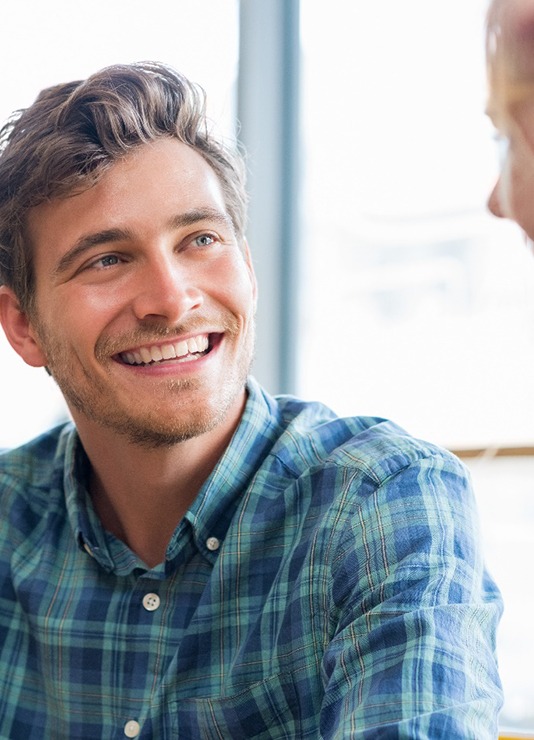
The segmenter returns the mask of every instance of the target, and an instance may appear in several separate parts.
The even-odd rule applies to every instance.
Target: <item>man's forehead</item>
[[[118,233],[134,233],[137,225],[160,227],[164,221],[168,228],[184,227],[189,223],[210,220],[232,225],[218,177],[211,167],[198,152],[176,140],[168,138],[144,144],[110,165],[98,180],[88,187],[77,189],[64,196],[51,199],[33,207],[26,215],[26,236],[34,251],[42,240],[48,245],[53,243],[59,248],[71,248],[83,237],[87,241],[87,234]]]

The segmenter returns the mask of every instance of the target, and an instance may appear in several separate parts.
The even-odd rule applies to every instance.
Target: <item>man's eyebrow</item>
[[[199,222],[207,220],[216,222],[233,228],[233,224],[231,218],[226,212],[211,208],[202,208],[191,210],[177,215],[170,220],[171,227],[178,228],[194,225]]]
[[[60,275],[66,272],[78,259],[81,255],[95,246],[115,243],[132,237],[130,232],[122,229],[112,228],[81,236],[75,243],[61,258],[58,262],[54,270],[54,274]]]
[[[54,270],[55,275],[60,275],[66,272],[81,255],[95,246],[109,244],[134,238],[129,230],[115,228],[111,228],[83,236],[61,257]],[[209,208],[203,209],[194,209],[177,215],[171,218],[169,222],[170,228],[183,228],[206,220],[218,223],[233,228],[233,223],[229,215],[223,211]]]

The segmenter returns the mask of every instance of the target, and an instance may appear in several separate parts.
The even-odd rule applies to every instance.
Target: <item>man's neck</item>
[[[164,560],[169,541],[174,531],[227,447],[243,412],[241,406],[239,412],[211,431],[169,447],[147,448],[137,445],[111,431],[94,425],[86,419],[75,419],[79,434],[91,464],[90,492],[94,507],[105,528],[126,543],[150,568]]]

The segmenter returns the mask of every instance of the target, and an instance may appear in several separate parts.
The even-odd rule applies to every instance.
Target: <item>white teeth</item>
[[[163,359],[171,359],[175,357],[176,357],[175,348],[171,345],[164,345],[161,349],[163,357]]]
[[[192,341],[195,341],[197,347],[196,351],[201,352],[202,352],[208,349],[209,343],[208,336],[206,335],[200,335],[202,336],[198,336]]]
[[[138,350],[129,351],[122,354],[122,360],[131,365],[140,364],[149,364],[152,362],[160,362],[161,360],[180,359],[184,359],[189,355],[203,352],[209,348],[209,340],[207,335],[200,335],[186,340],[182,340],[172,344],[168,344],[161,346],[143,347]]]
[[[139,350],[140,354],[144,363],[150,363],[152,359],[150,350],[144,347]]]
[[[163,359],[163,355],[161,350],[160,347],[155,346],[151,348],[150,353],[151,351],[151,357],[153,361],[157,362]]]

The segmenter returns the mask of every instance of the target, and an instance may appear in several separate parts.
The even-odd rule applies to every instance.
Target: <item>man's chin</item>
[[[197,398],[193,402],[173,404],[171,398],[162,408],[138,409],[136,413],[123,407],[104,408],[99,404],[78,403],[79,399],[69,404],[75,421],[80,428],[85,427],[88,432],[91,426],[97,435],[99,429],[107,432],[108,440],[115,435],[131,444],[146,449],[156,449],[169,448],[181,443],[204,435],[218,427],[228,426],[228,432],[234,429],[241,414],[245,398],[245,382],[240,388],[234,387],[232,393],[221,394],[209,400]]]
[[[121,414],[88,412],[85,408],[80,415],[80,410],[72,416],[82,424],[84,417],[91,426],[99,428],[126,440],[131,444],[147,449],[168,448],[204,434],[210,431],[224,421],[225,414],[205,409],[196,409],[194,414],[181,413],[172,419],[168,417],[156,418],[152,415],[140,416]]]
[[[186,441],[200,436],[210,431],[216,427],[218,423],[218,419],[213,418],[204,420],[197,420],[196,422],[168,428],[137,424],[124,424],[120,426],[111,427],[116,432],[127,439],[129,443],[147,449],[154,449],[169,448]]]

